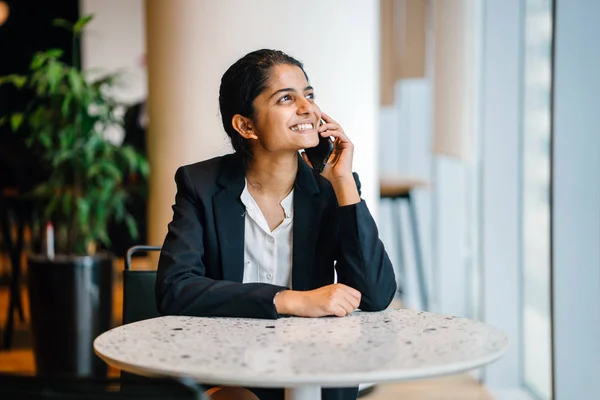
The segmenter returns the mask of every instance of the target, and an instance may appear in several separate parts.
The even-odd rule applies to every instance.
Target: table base
[[[321,400],[321,386],[305,386],[301,387],[285,389],[285,400]]]

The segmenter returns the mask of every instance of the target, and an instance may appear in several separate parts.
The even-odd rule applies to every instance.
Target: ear
[[[251,120],[239,114],[237,114],[232,117],[232,126],[243,138],[248,139],[259,139],[254,128]]]

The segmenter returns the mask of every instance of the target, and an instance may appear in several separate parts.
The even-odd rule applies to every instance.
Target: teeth
[[[307,124],[299,124],[292,127],[291,126],[291,130],[296,131],[301,131],[311,129],[313,129],[313,124],[311,123]]]

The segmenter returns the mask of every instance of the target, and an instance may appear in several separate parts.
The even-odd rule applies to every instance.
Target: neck
[[[288,153],[275,156],[258,156],[253,158],[249,163],[246,170],[246,178],[250,187],[254,192],[283,198],[289,194],[293,187],[298,169],[298,153]]]

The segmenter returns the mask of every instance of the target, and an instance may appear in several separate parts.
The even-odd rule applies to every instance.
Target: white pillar
[[[259,5],[255,2],[243,0],[146,0],[147,52],[149,83],[149,156],[152,170],[150,184],[149,244],[161,244],[172,212],[175,191],[174,174],[178,166],[230,152],[228,139],[222,127],[218,106],[218,92],[221,76],[230,65],[248,52],[261,48],[280,49],[302,61],[316,91],[317,101],[321,108],[339,122],[355,144],[354,169],[360,174],[363,185],[363,195],[373,213],[377,216],[378,176],[376,159],[379,85],[379,2],[374,0],[305,0],[301,4],[277,0],[262,0]]]

